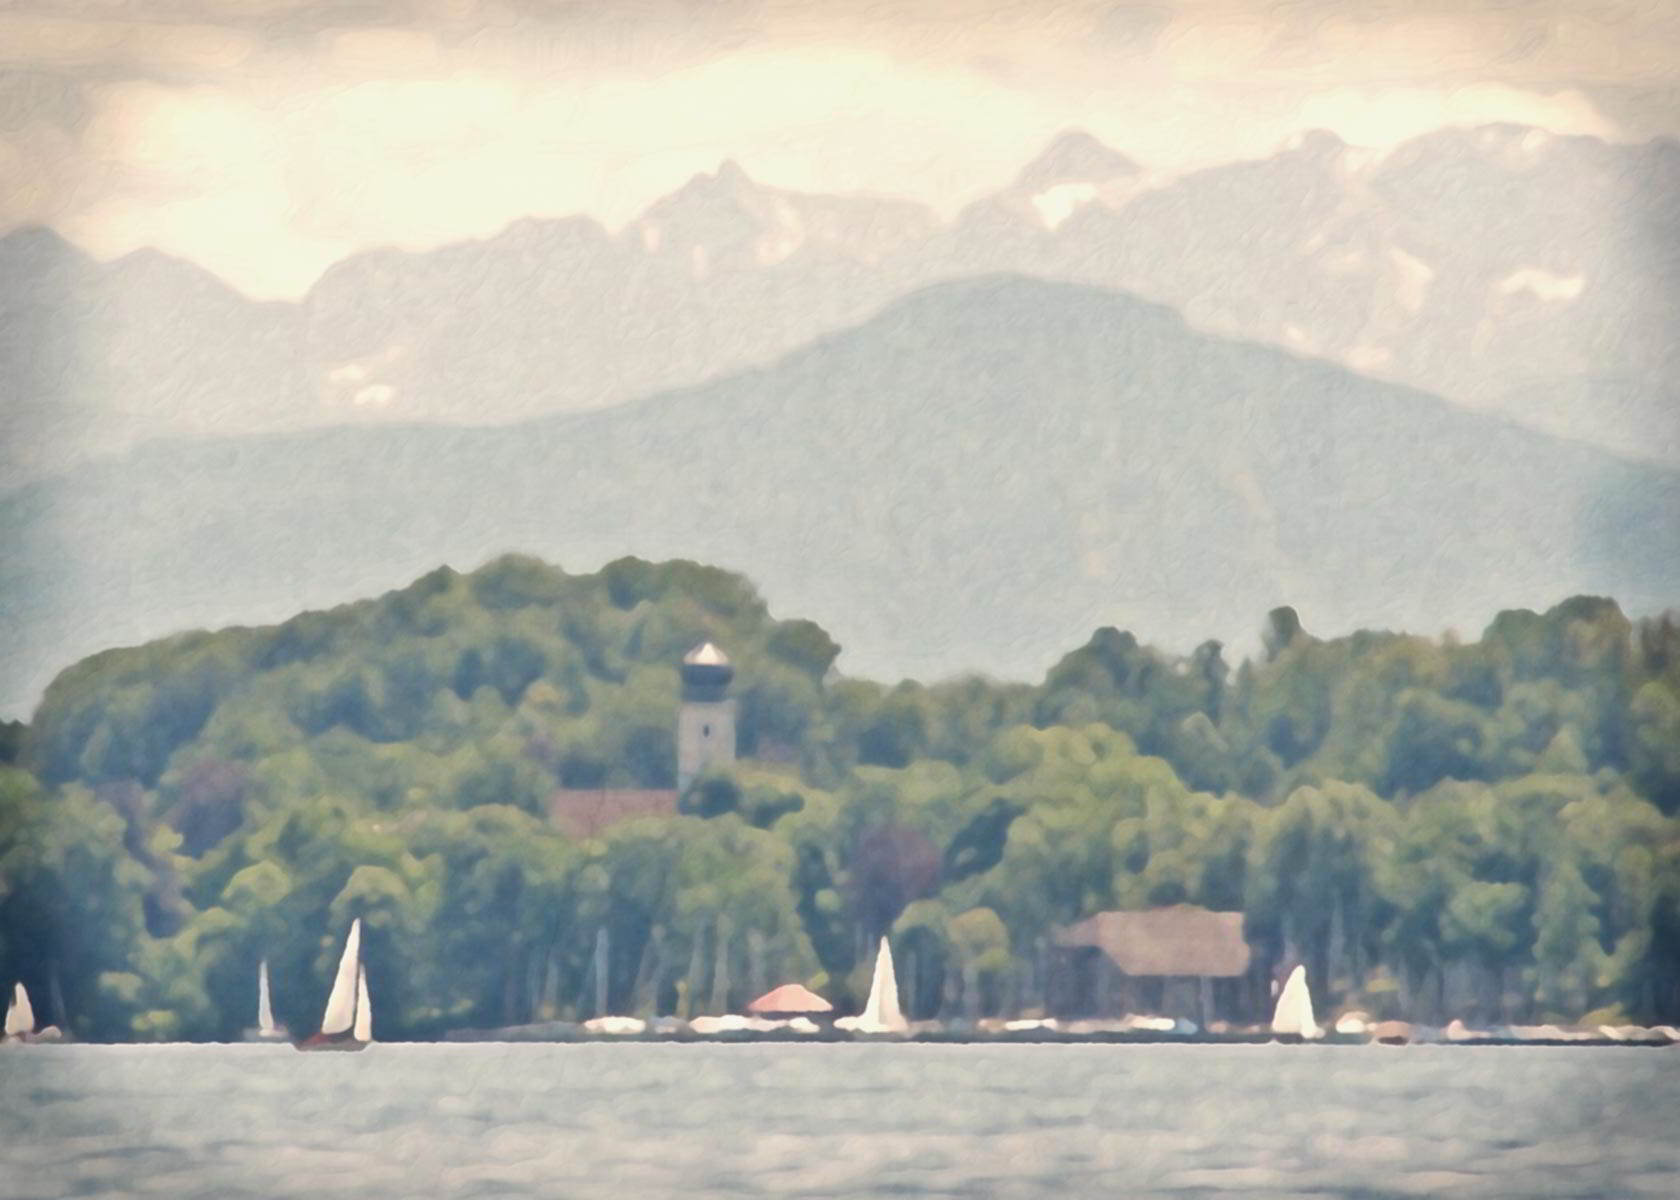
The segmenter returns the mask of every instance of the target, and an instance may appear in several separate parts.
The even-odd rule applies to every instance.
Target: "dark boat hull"
[[[0,1044],[13,1045],[47,1044],[62,1043],[70,1040],[55,1026],[50,1026],[42,1030],[16,1034],[10,1034],[0,1037]]]
[[[300,1051],[358,1051],[366,1048],[369,1043],[357,1040],[350,1036],[335,1037],[317,1034],[305,1040],[293,1043],[295,1048]]]

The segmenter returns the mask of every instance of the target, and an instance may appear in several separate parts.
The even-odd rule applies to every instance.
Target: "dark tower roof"
[[[683,684],[684,698],[688,700],[721,700],[734,675],[734,669],[726,655],[709,640],[696,647],[685,655],[679,668]]]

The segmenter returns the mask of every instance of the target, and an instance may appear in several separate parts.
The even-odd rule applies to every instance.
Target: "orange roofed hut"
[[[832,1013],[833,1007],[829,1002],[808,989],[798,984],[786,984],[776,988],[752,1001],[747,1007],[749,1014],[773,1019],[803,1016],[810,1018],[821,1018]]]

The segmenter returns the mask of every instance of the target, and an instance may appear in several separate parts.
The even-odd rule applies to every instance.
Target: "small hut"
[[[789,1019],[799,1016],[821,1020],[832,1014],[833,1006],[817,994],[798,984],[784,984],[757,998],[746,1007],[751,1015],[772,1019]]]
[[[1233,1007],[1239,996],[1222,996],[1224,1005],[1216,1003],[1215,981],[1232,981],[1232,987],[1247,973],[1252,955],[1243,933],[1244,917],[1241,912],[1215,912],[1188,903],[1142,911],[1100,913],[1056,932],[1055,941],[1072,960],[1057,1008],[1072,1015],[1107,1016],[1126,1011],[1193,1017],[1205,1026],[1219,1008]]]

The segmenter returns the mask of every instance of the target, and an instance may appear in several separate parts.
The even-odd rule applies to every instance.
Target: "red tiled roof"
[[[549,802],[550,821],[576,838],[594,837],[610,826],[631,819],[650,816],[675,816],[679,793],[673,789],[560,789],[550,795]]]
[[[1239,912],[1216,912],[1191,905],[1178,905],[1145,911],[1100,913],[1057,932],[1056,943],[1065,946],[1093,946],[1101,949],[1122,971],[1135,976],[1196,976],[1229,977],[1242,975],[1249,966],[1250,951],[1243,934],[1244,915]]]
[[[783,1013],[788,1014],[824,1013],[832,1011],[832,1005],[821,997],[798,984],[787,984],[778,987],[753,1001],[747,1007],[747,1012],[755,1014]]]

